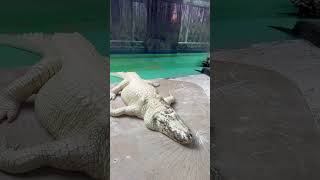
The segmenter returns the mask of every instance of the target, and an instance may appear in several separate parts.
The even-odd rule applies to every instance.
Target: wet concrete
[[[210,156],[210,110],[209,108],[210,102],[202,88],[192,83],[180,81],[164,80],[160,80],[160,87],[158,87],[159,93],[164,96],[168,96],[170,91],[175,96],[176,102],[173,106],[184,121],[191,129],[196,139],[196,145],[191,147],[185,147],[175,142],[159,132],[155,132],[150,130],[145,127],[143,120],[132,117],[125,116],[110,119],[111,135],[111,155],[110,159],[111,167],[111,180],[205,180],[209,180]],[[110,105],[115,108],[125,106],[119,97]]]
[[[303,179],[314,180],[320,179],[320,141],[318,123],[313,118],[310,108],[301,91],[295,82],[277,72],[253,66],[235,63],[216,61],[214,66],[215,78],[215,83],[213,91],[213,107],[214,111],[213,118],[214,132],[212,141],[214,149],[213,157],[214,163],[220,174],[223,180],[299,180]]]

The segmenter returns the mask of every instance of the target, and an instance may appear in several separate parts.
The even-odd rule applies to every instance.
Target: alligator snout
[[[191,144],[193,140],[193,137],[191,131],[187,132],[184,132],[176,133],[174,138],[175,138],[176,141],[182,144]]]
[[[168,123],[163,129],[163,131],[160,131],[172,139],[181,144],[191,144],[193,140],[193,137],[190,129],[184,124],[182,120],[178,119],[176,119],[168,122]]]
[[[155,116],[155,122],[158,131],[164,134],[175,141],[181,144],[191,144],[193,141],[193,136],[191,131],[184,123],[181,119],[176,113],[176,112],[171,109],[172,110],[168,110],[160,112],[156,115]]]

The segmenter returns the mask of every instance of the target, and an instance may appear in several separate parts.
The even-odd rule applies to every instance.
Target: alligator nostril
[[[190,134],[188,134],[187,138],[188,136],[188,142],[192,142],[193,140],[193,136],[190,132]]]

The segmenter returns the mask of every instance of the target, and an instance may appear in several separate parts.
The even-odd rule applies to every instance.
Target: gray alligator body
[[[157,83],[150,81],[141,79],[136,72],[129,72],[125,73],[121,72],[122,73],[115,73],[112,75],[118,76],[125,79],[121,82],[111,90],[110,97],[111,100],[115,99],[116,95],[121,93],[121,97],[124,102],[127,106],[116,109],[110,109],[110,116],[117,116],[126,115],[135,116],[144,120],[146,127],[152,130],[161,132],[169,137],[174,140],[182,144],[188,144],[192,143],[192,134],[189,128],[183,122],[178,115],[170,105],[174,102],[174,97],[171,95],[165,98],[161,97],[158,93],[156,87]]]
[[[12,149],[0,144],[0,170],[10,173],[24,173],[38,168],[47,166],[66,170],[83,172],[96,179],[104,180],[109,179],[109,128],[107,90],[107,84],[109,80],[107,73],[107,58],[100,55],[90,43],[78,33],[63,34],[62,33],[48,35],[40,34],[12,35],[0,35],[0,44],[11,46],[40,54],[42,56],[42,60],[34,66],[22,77],[13,82],[6,88],[0,91],[0,119],[10,121],[14,120],[19,111],[20,104],[32,95],[36,93],[35,104],[35,113],[41,124],[56,140],[28,148],[16,149]]]

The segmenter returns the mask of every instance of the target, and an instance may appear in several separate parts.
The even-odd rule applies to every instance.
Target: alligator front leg
[[[138,116],[139,118],[141,108],[145,102],[146,99],[143,97],[139,99],[135,104],[118,108],[114,109],[113,109],[110,104],[110,115],[114,117],[121,116],[121,115]]]
[[[47,143],[26,148],[16,150],[8,148],[4,146],[5,143],[1,142],[0,153],[0,170],[9,173],[17,174],[24,173],[43,167],[52,167],[64,170],[80,171],[84,171],[88,169],[82,169],[89,164],[85,159],[89,159],[88,155],[90,155],[88,152],[89,149],[86,144],[77,139],[69,138],[71,139],[66,139]]]
[[[123,115],[135,116],[138,114],[136,113],[139,109],[140,108],[136,105],[130,105],[132,106],[127,106],[114,109],[112,107],[110,110],[110,115],[114,117],[120,116]]]
[[[10,121],[13,121],[16,117],[18,113],[20,105],[24,101],[33,94],[36,94],[41,87],[56,73],[61,69],[61,65],[59,61],[53,58],[44,58],[41,62],[35,65],[23,76],[14,81],[7,87],[0,92],[0,121],[6,118]]]
[[[116,95],[120,93],[123,89],[124,88],[129,84],[129,81],[128,80],[124,80],[122,81],[117,85],[111,89],[110,94],[110,100],[114,100],[116,97]]]
[[[170,105],[175,102],[175,100],[174,96],[171,95],[165,98],[164,99],[165,102]]]

